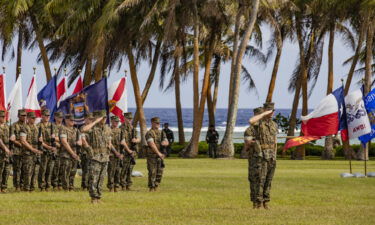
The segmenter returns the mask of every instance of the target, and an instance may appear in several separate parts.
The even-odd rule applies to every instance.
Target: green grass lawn
[[[91,206],[88,193],[83,191],[69,192],[54,192],[14,193],[10,187],[9,193],[0,195],[0,224],[133,224],[375,224],[375,178],[340,178],[339,173],[348,171],[348,161],[332,161],[310,160],[301,161],[279,160],[272,188],[270,210],[254,210],[249,200],[249,184],[247,180],[247,160],[238,159],[230,160],[215,160],[205,158],[201,159],[167,159],[164,179],[158,192],[149,193],[147,187],[147,176],[142,178],[134,178],[134,191],[128,192],[108,193],[106,187],[103,196],[103,203]],[[139,159],[135,169],[147,174],[145,159]],[[354,172],[363,172],[363,162],[353,162]],[[375,162],[371,160],[368,164],[369,171],[375,171]],[[79,186],[78,178],[75,186]]]

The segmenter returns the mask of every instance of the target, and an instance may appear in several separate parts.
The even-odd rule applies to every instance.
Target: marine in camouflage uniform
[[[148,145],[147,152],[147,158],[148,180],[148,186],[150,191],[156,191],[161,182],[163,173],[163,166],[164,162],[163,161],[165,157],[165,152],[163,152],[162,147],[168,146],[168,141],[166,135],[163,131],[159,129],[160,125],[160,120],[157,116],[151,119],[152,127],[146,134],[146,140]],[[162,139],[163,136],[163,141]]]
[[[251,124],[259,122],[255,140],[259,142],[261,152],[259,152],[258,157],[254,157],[254,161],[252,161],[254,170],[254,176],[257,181],[255,187],[256,199],[256,208],[260,208],[262,204],[265,209],[269,208],[268,204],[270,200],[270,195],[271,185],[275,170],[276,166],[276,150],[277,146],[276,137],[278,130],[277,124],[272,120],[274,105],[274,103],[265,103],[263,109],[264,107],[265,112],[253,117],[254,118]]]
[[[217,156],[217,146],[219,138],[219,134],[218,133],[215,129],[215,127],[214,125],[210,125],[206,135],[206,142],[208,143],[209,147],[208,153],[210,158],[216,158]]]
[[[23,187],[21,187],[22,175],[22,145],[20,139],[20,132],[22,128],[26,125],[26,111],[23,109],[19,110],[18,111],[18,116],[19,120],[16,122],[12,124],[12,128],[11,141],[13,141],[12,157],[13,161],[13,186],[17,192],[18,191]]]
[[[248,127],[245,131],[244,133],[244,137],[245,151],[247,151],[248,159],[248,179],[250,183],[250,199],[253,203],[253,205],[254,209],[257,205],[257,201],[256,196],[257,196],[256,189],[256,184],[259,183],[259,176],[255,176],[255,172],[257,171],[257,167],[256,166],[260,151],[260,146],[259,141],[254,140],[258,135],[257,133],[259,129],[259,122],[256,122]],[[254,109],[254,115],[258,115],[264,112],[263,107],[259,107]]]
[[[53,127],[52,123],[49,122],[50,116],[50,110],[46,109],[42,111],[42,119],[38,126],[38,130],[40,126],[42,134],[43,139],[43,143],[42,147],[44,148],[44,152],[41,157],[40,169],[39,170],[38,181],[39,187],[41,191],[46,190],[47,192],[51,185],[51,179],[57,151],[53,144],[55,136],[54,134]]]
[[[27,112],[27,124],[23,127],[22,127],[20,132],[21,142],[23,146],[22,156],[23,184],[23,191],[32,191],[35,189],[35,185],[37,178],[39,170],[40,156],[43,152],[38,149],[38,141],[42,141],[40,136],[38,138],[38,128],[35,124],[35,119],[36,117],[34,112]]]
[[[74,127],[74,118],[72,114],[65,114],[65,124],[67,125],[62,127],[59,132],[60,143],[61,145],[59,153],[60,163],[60,177],[62,184],[64,190],[74,190],[74,180],[76,169],[77,171],[76,165],[78,164],[75,162],[80,160],[80,159],[77,153],[76,148],[77,145],[81,145],[79,130]],[[73,178],[73,183],[72,181]]]
[[[133,116],[131,112],[125,112],[124,115],[125,122],[122,124],[120,128],[122,133],[123,139],[123,143],[122,144],[124,148],[124,153],[123,166],[121,169],[120,178],[120,182],[122,189],[123,190],[127,190],[129,191],[133,183],[132,180],[132,173],[135,163],[135,159],[137,152],[137,145],[140,141],[137,137],[137,133],[135,129],[132,125],[132,122]]]
[[[62,120],[63,122],[63,113],[61,112],[55,112],[54,116],[55,118],[55,122],[53,127],[54,131],[55,141],[57,149],[57,156],[54,165],[52,173],[51,182],[54,190],[58,189],[59,190],[62,186],[60,178],[60,163],[59,152],[60,146],[61,148],[59,137],[59,132],[63,125]]]
[[[88,125],[82,126],[82,131],[87,133],[84,137],[88,139],[83,144],[89,144],[88,146],[84,146],[88,149],[88,155],[90,159],[89,172],[89,192],[91,199],[91,203],[98,203],[101,197],[102,191],[102,186],[104,182],[105,173],[107,172],[107,165],[109,160],[110,148],[113,148],[111,141],[111,129],[105,124],[106,120],[106,111],[96,111],[94,113],[95,121]]]
[[[111,121],[112,143],[112,144],[115,150],[110,152],[109,157],[108,169],[107,170],[108,175],[107,186],[111,193],[112,191],[116,192],[120,185],[120,163],[123,157],[119,155],[121,140],[121,129],[118,127],[120,119],[116,116],[111,116]]]
[[[11,153],[8,147],[9,145],[9,137],[10,139],[9,131],[9,127],[5,122],[5,111],[1,110],[0,111],[0,191],[4,193],[7,191],[7,183],[9,175],[10,167],[10,159]]]
[[[82,173],[81,186],[82,190],[84,190],[88,189],[88,174],[89,164],[90,160],[89,160],[87,152],[89,150],[83,146],[88,146],[83,144],[80,157],[81,161],[81,167]],[[88,113],[86,114],[85,115],[85,121],[84,125],[88,125],[88,124],[92,123],[92,122],[94,118],[92,114],[93,113]],[[83,136],[86,134],[82,132],[82,127],[84,126],[81,126],[80,132],[81,130],[81,135]]]

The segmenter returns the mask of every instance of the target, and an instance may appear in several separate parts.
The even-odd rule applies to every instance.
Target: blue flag
[[[56,92],[56,76],[53,76],[52,78],[41,91],[37,94],[38,101],[42,109],[45,108],[49,109],[51,114],[50,121],[53,121],[53,117],[54,113],[56,110],[57,101]]]
[[[371,132],[367,134],[360,136],[359,139],[362,143],[364,145],[368,142],[373,138],[375,137],[375,89],[373,89],[365,96],[364,101],[366,110],[370,121],[371,127]]]
[[[80,94],[85,93],[87,97],[86,98],[86,104],[89,108],[89,112],[100,110],[106,110],[108,113],[108,97],[107,82],[107,78],[102,79],[96,83],[86,87],[80,92],[76,94],[69,97],[60,103],[58,110],[66,114],[69,113],[74,113],[74,109],[70,109],[70,104],[74,97],[75,97]],[[84,113],[88,113],[88,112],[84,112]]]

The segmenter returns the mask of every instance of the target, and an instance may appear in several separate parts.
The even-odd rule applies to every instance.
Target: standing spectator
[[[169,129],[169,125],[168,123],[164,123],[163,130],[165,133],[169,143],[167,147],[166,148],[167,152],[167,156],[168,158],[171,152],[171,148],[172,144],[174,141],[174,136],[173,131]]]
[[[208,142],[209,148],[209,157],[212,158],[216,158],[217,156],[217,144],[219,139],[219,135],[217,131],[216,132],[215,127],[214,125],[210,125],[208,131],[207,130],[206,140],[207,144]]]

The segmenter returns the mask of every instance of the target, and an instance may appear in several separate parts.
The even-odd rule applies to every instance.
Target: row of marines
[[[47,191],[51,189],[68,191],[74,189],[74,179],[79,165],[82,170],[81,189],[89,191],[92,202],[97,203],[100,199],[105,174],[109,175],[107,185],[109,191],[130,190],[132,183],[131,176],[137,152],[137,145],[140,141],[132,124],[132,113],[124,113],[125,121],[119,127],[119,118],[115,116],[111,117],[111,126],[106,125],[107,117],[106,111],[96,111],[85,116],[85,124],[78,129],[74,124],[74,117],[70,114],[63,115],[60,111],[54,114],[55,122],[50,122],[50,113],[47,109],[42,111],[41,122],[37,124],[35,112],[18,111],[19,120],[10,126],[6,124],[6,112],[0,110],[0,169],[0,176],[1,192],[6,192],[8,179],[11,165],[13,166],[13,185],[16,191],[24,191],[33,192],[37,187],[42,191]],[[146,137],[148,146],[147,151],[147,165],[149,173],[149,185],[150,191],[155,191],[161,181],[164,165],[163,160],[165,156],[162,152],[162,146],[168,145],[165,133],[159,130],[160,121],[157,117],[151,119],[152,127],[147,133]]]

